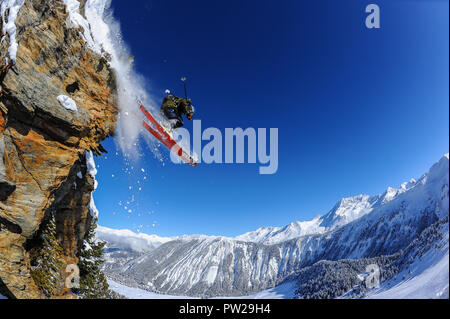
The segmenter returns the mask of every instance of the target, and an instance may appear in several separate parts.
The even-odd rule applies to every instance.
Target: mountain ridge
[[[400,188],[394,188],[390,186],[383,193],[375,195],[361,194],[353,196],[341,198],[329,212],[323,215],[320,214],[311,220],[301,221],[295,221],[287,225],[279,227],[275,226],[266,226],[234,237],[194,234],[196,235],[185,235],[169,237],[162,237],[154,234],[136,233],[127,229],[118,230],[102,226],[98,227],[99,238],[109,242],[118,243],[128,237],[139,238],[148,242],[150,248],[155,248],[164,243],[175,240],[186,240],[206,238],[217,239],[221,238],[249,242],[261,243],[269,245],[308,235],[322,234],[340,227],[360,218],[369,213],[375,208],[391,201],[400,195],[410,190],[426,179],[430,170],[418,179],[413,178],[408,181],[401,184]],[[446,153],[436,165],[443,160],[449,159],[449,153]],[[134,246],[131,242],[128,246]],[[143,251],[142,246],[138,250]]]
[[[181,237],[163,244],[156,248],[138,254],[128,251],[107,251],[105,271],[112,280],[160,293],[203,297],[247,295],[277,286],[300,270],[321,261],[335,262],[346,259],[359,260],[393,255],[404,249],[426,229],[448,215],[448,187],[449,183],[448,170],[449,164],[448,155],[444,157],[410,187],[398,192],[387,192],[385,196],[379,196],[373,201],[363,195],[364,203],[370,205],[370,212],[364,211],[359,204],[355,206],[352,200],[341,201],[350,211],[344,225],[329,229],[325,232],[289,238],[292,234],[298,234],[294,224],[284,230],[296,230],[291,234],[285,232],[281,237],[276,234],[272,243],[266,239],[262,242],[243,241],[233,238],[205,236]],[[328,215],[334,217],[339,209],[332,209]],[[346,222],[361,212],[361,217]],[[322,217],[317,217],[314,226],[318,224]]]

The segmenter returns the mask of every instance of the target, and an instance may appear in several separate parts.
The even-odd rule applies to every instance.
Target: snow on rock
[[[86,151],[85,153],[86,159],[87,171],[94,179],[94,190],[98,188],[98,183],[96,179],[95,178],[97,174],[97,171],[92,151]],[[89,210],[92,217],[97,218],[98,218],[99,213],[97,208],[96,207],[93,196],[92,192],[89,206]]]
[[[9,34],[10,44],[8,51],[11,60],[15,63],[16,61],[16,57],[18,48],[18,44],[16,40],[16,28],[15,21],[17,17],[18,13],[20,9],[24,3],[24,0],[2,0],[0,10],[2,21],[3,27],[2,32],[4,35],[1,41],[3,42],[5,38],[6,34]],[[6,18],[6,12],[9,8],[9,13]]]
[[[69,13],[68,18],[68,23],[72,28],[81,27],[84,29],[83,37],[89,47],[96,52],[99,53],[98,45],[96,45],[92,35],[89,23],[80,13],[79,9],[80,5],[79,1],[75,0],[63,0],[66,5]]]
[[[93,194],[91,194],[91,199],[89,205],[89,211],[92,217],[97,218],[98,218],[99,213],[98,209],[97,209],[94,201]]]
[[[84,7],[84,16],[81,15],[80,10],[80,2],[76,0],[64,0],[69,12],[68,21],[71,27],[82,27],[84,31],[83,37],[89,47],[95,52],[101,55],[104,51],[116,56],[117,47],[115,48],[112,40],[113,36],[109,25],[105,22],[104,18],[105,10],[108,8],[110,1],[106,0],[87,0]]]
[[[135,158],[139,153],[137,140],[142,136],[148,144],[150,149],[158,159],[162,159],[157,147],[158,143],[148,134],[143,131],[141,127],[136,125],[136,120],[135,116],[128,116],[134,113],[138,99],[157,117],[157,120],[163,120],[159,115],[159,108],[156,108],[157,103],[151,98],[143,84],[147,81],[133,69],[133,59],[122,37],[119,24],[113,18],[109,9],[111,1],[107,0],[87,0],[85,7],[85,16],[90,28],[94,44],[95,50],[109,53],[109,64],[116,74],[118,97],[118,103],[120,111],[117,127],[117,141],[123,153]]]
[[[112,41],[111,30],[108,24],[104,21],[105,9],[109,6],[108,1],[102,0],[87,0],[85,6],[85,15],[88,22],[90,26],[95,47],[94,50],[101,53],[101,49],[111,54],[115,54],[116,50]]]
[[[80,6],[80,1],[74,0],[64,0],[69,12],[68,21],[69,26],[74,28],[78,27],[82,27],[84,31],[83,37],[88,47],[97,53],[104,56],[108,61],[110,67],[115,71],[118,96],[118,104],[120,111],[116,130],[117,134],[116,141],[124,154],[135,158],[139,156],[139,149],[137,141],[142,137],[149,146],[150,149],[159,160],[163,160],[162,155],[160,154],[157,141],[143,130],[140,126],[136,125],[136,120],[135,116],[126,116],[133,113],[136,107],[137,100],[141,100],[144,104],[157,118],[157,120],[163,121],[163,119],[159,114],[159,108],[156,108],[157,103],[151,98],[143,84],[145,81],[142,76],[136,73],[133,67],[133,59],[122,37],[119,23],[114,19],[110,8],[111,0],[86,0],[84,7],[81,13]]]
[[[95,178],[98,172],[97,171],[95,162],[94,157],[92,151],[86,151],[86,158],[87,170],[90,175],[94,178]]]
[[[77,112],[78,110],[77,106],[74,100],[69,97],[64,95],[61,95],[57,97],[57,99],[62,106],[66,109],[72,111]]]

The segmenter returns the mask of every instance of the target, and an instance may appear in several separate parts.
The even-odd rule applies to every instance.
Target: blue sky
[[[125,164],[112,139],[103,143],[109,154],[103,158],[97,158],[99,187],[95,194],[101,225],[114,228],[125,228],[166,236],[186,234],[208,234],[234,236],[264,226],[281,226],[297,220],[308,220],[319,214],[326,214],[340,198],[364,193],[376,194],[422,174],[449,149],[449,66],[448,1],[299,1],[175,0],[130,2],[113,0],[114,16],[120,21],[124,38],[135,58],[136,70],[145,77],[148,90],[159,100],[167,88],[182,96],[181,75],[189,78],[189,92],[204,127],[279,128],[279,169],[276,175],[264,176],[258,175],[258,165],[201,165],[197,168],[175,165],[168,161],[163,166],[148,149],[140,162]],[[365,29],[365,6],[375,2],[381,7],[381,30]]]

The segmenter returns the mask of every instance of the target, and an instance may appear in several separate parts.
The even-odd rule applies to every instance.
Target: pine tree
[[[39,250],[35,252],[35,257],[32,263],[32,269],[31,271],[32,277],[38,287],[42,290],[46,297],[50,298],[61,283],[61,275],[64,264],[64,262],[57,257],[62,255],[62,249],[56,237],[56,228],[55,217],[52,213],[52,215],[41,231],[41,233],[38,239],[42,243],[39,246]]]
[[[104,262],[103,257],[104,250],[106,243],[95,240],[95,230],[97,226],[97,220],[94,220],[90,226],[83,246],[80,250],[78,255],[79,259],[80,279],[80,288],[77,293],[84,299],[108,299],[113,298],[114,294],[109,290],[109,286],[107,282],[106,277],[101,270],[101,266]]]

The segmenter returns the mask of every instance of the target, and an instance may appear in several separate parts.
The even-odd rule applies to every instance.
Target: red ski
[[[141,112],[144,114],[151,124],[147,123],[144,119],[143,124],[144,128],[148,130],[152,135],[160,141],[175,154],[181,158],[184,161],[190,165],[196,167],[198,164],[191,155],[186,152],[170,135],[154,118],[151,114],[143,105],[140,101],[138,101]]]

